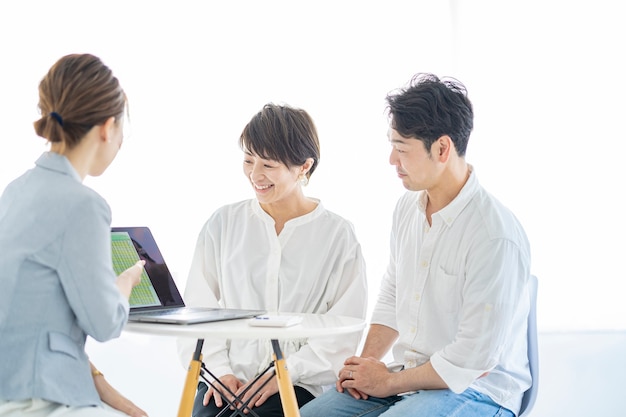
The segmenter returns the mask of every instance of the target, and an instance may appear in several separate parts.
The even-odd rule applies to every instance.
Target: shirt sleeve
[[[111,213],[108,204],[98,196],[89,195],[80,202],[69,216],[70,220],[62,237],[61,252],[58,269],[64,292],[81,328],[89,335],[100,342],[119,336],[128,319],[129,305],[128,301],[120,292],[116,284],[116,275],[113,269],[111,251],[110,228]]]
[[[389,262],[385,273],[382,278],[376,304],[372,314],[371,323],[383,325],[398,331],[396,315],[397,314],[396,299],[396,233],[398,221],[398,209],[397,207],[394,214],[390,237],[390,249]]]
[[[215,236],[210,227],[211,218],[203,227],[198,237],[184,293],[184,300],[188,306],[213,308],[220,307],[218,300],[220,293],[217,270],[219,262],[215,240]],[[211,371],[218,377],[228,374],[234,374],[229,361],[227,345],[227,341],[211,338],[210,343],[205,342],[203,346],[203,361]],[[177,347],[182,365],[186,368],[195,349],[196,340],[188,337],[177,338]]]
[[[307,343],[298,350],[287,357],[287,363],[292,381],[310,385],[323,385],[335,383],[337,377],[336,373],[342,366],[346,358],[355,354],[361,337],[362,331],[352,334],[329,337],[321,337],[309,338]],[[367,288],[365,262],[361,252],[360,246],[351,228],[346,230],[344,237],[344,244],[340,251],[340,262],[336,262],[337,267],[332,271],[334,285],[330,297],[333,301],[326,314],[348,316],[364,319],[367,307]]]
[[[522,299],[529,272],[529,267],[519,247],[508,239],[495,239],[484,244],[476,250],[468,261],[468,271],[463,293],[464,304],[461,313],[461,319],[454,341],[432,355],[431,360],[433,367],[453,392],[459,393],[465,390],[478,378],[495,368],[511,334],[511,326],[523,305]]]

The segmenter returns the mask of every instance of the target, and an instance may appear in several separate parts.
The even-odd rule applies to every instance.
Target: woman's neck
[[[276,232],[279,235],[286,223],[291,220],[307,214],[313,211],[317,207],[318,202],[301,194],[299,197],[287,200],[283,200],[269,204],[260,204],[263,210],[274,219]]]

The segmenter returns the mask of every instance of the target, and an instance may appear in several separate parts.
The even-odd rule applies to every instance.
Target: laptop
[[[151,232],[148,227],[112,227],[111,234],[113,269],[118,275],[141,259],[145,261],[140,283],[133,289],[129,299],[130,305],[129,321],[140,322],[179,324],[191,324],[238,319],[251,318],[266,313],[266,310],[222,308],[199,308],[186,306],[164,260]]]

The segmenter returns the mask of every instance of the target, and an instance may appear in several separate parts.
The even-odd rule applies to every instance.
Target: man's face
[[[402,181],[405,188],[412,191],[428,190],[434,186],[437,180],[439,170],[437,162],[425,147],[423,141],[415,138],[409,138],[401,136],[395,129],[390,128],[388,132],[388,138],[392,148],[389,159],[390,164],[396,167],[397,174]]]

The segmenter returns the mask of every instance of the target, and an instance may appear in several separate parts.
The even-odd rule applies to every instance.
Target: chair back
[[[538,376],[539,372],[538,351],[538,339],[536,313],[538,281],[536,276],[531,275],[529,282],[530,308],[528,319],[527,339],[528,343],[527,349],[528,353],[529,366],[532,379],[530,388],[524,393],[520,410],[519,417],[525,417],[529,415],[535,403],[538,391]]]

